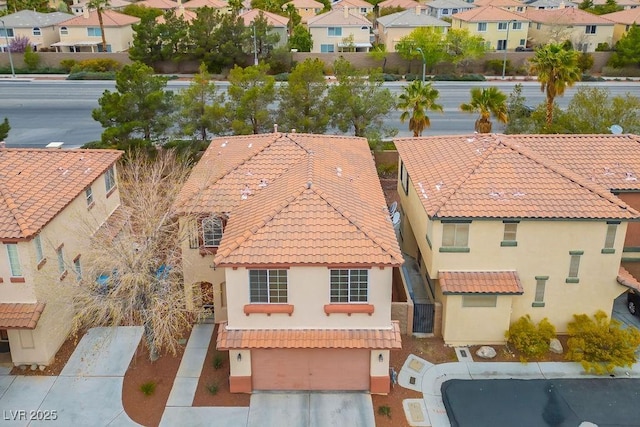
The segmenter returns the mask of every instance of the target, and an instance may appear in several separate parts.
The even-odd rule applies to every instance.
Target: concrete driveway
[[[247,427],[287,426],[298,427],[328,427],[332,426],[341,427],[345,426],[354,427],[374,427],[375,423],[372,400],[370,395],[365,393],[304,393],[286,393],[256,392],[251,397]]]

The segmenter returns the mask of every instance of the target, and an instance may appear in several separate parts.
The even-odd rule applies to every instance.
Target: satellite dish
[[[397,209],[397,205],[398,205],[397,201],[395,201],[390,205],[389,209],[389,213],[391,217],[392,216],[396,213]]]
[[[614,124],[608,129],[612,132],[610,133],[617,135],[622,134],[623,130],[624,129],[620,126],[616,124]]]
[[[400,222],[400,214],[399,212],[395,212],[392,217],[392,223],[394,226],[399,224]]]

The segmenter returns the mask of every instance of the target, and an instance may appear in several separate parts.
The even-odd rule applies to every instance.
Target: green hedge
[[[82,72],[71,73],[67,78],[67,80],[115,80],[116,73],[115,71],[101,72],[92,72],[80,71]]]

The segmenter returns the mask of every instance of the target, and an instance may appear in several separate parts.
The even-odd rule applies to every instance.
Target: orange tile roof
[[[179,6],[178,3],[171,0],[143,0],[136,3],[136,5],[165,10],[173,9]]]
[[[505,294],[520,295],[524,292],[517,271],[467,272],[439,271],[438,276],[438,280],[444,295],[459,294]]]
[[[594,219],[599,218],[633,219],[640,218],[640,214],[613,195],[605,188],[557,163],[547,156],[542,155],[526,147],[522,139],[553,138],[556,150],[561,150],[569,144],[573,135],[530,135],[524,137],[520,135],[476,134],[417,138],[395,139],[395,144],[410,176],[413,187],[419,196],[425,210],[430,217],[443,218],[549,218]]]
[[[308,21],[308,27],[344,26],[342,27],[351,26],[372,26],[371,22],[364,16],[350,8],[346,17],[343,9],[332,9],[331,11],[311,17]]]
[[[339,0],[332,3],[331,8],[341,10],[346,6],[350,8],[368,8],[373,9],[374,5],[364,0]]]
[[[140,22],[140,18],[127,15],[112,10],[106,9],[102,11],[103,25],[105,27],[120,27],[135,24]],[[100,25],[97,12],[94,10],[91,10],[87,19],[83,14],[62,22],[58,24],[58,26],[77,27],[96,26]]]
[[[324,4],[320,2],[313,0],[293,0],[283,5],[283,9],[285,9],[288,4],[293,4],[295,8],[300,9],[320,9],[324,8]]]
[[[0,149],[0,213],[0,239],[24,239],[29,238],[38,232],[112,165],[113,165],[123,153],[115,150],[4,149]]]
[[[494,6],[482,6],[452,15],[452,18],[467,22],[495,22],[510,21],[514,20],[520,22],[528,22],[528,18],[523,14],[513,12]]]
[[[584,135],[513,135],[509,137],[513,142],[524,146],[581,175],[589,181],[594,182],[610,190],[640,190],[640,136],[634,135],[613,135],[609,134],[597,135],[582,134]]]
[[[479,6],[492,6],[504,8],[505,7],[526,7],[525,3],[515,0],[474,0],[473,4]]]
[[[578,8],[563,8],[560,9],[529,10],[525,12],[525,16],[532,21],[538,23],[554,24],[573,25],[591,25],[595,24],[604,25],[613,25],[613,22],[605,17],[596,15],[582,10]]]
[[[45,307],[45,303],[0,303],[0,329],[35,329],[38,321]]]
[[[209,7],[215,9],[224,9],[229,8],[228,3],[222,0],[191,0],[183,3],[183,7],[187,9],[195,9],[203,7]]]
[[[280,15],[258,9],[252,9],[240,15],[243,20],[246,26],[251,26],[254,20],[259,17],[261,13],[267,21],[268,25],[275,27],[287,27],[289,19]]]
[[[402,259],[366,138],[302,134],[275,134],[215,138],[191,174],[176,204],[179,214],[220,212],[229,213],[230,218],[215,258],[215,264],[226,266],[267,264],[366,265],[400,265]]]
[[[601,16],[615,23],[623,24],[627,25],[638,24],[640,23],[640,7],[632,9],[627,9],[620,11],[602,15]]]
[[[285,348],[292,349],[315,348],[379,349],[402,349],[399,321],[392,321],[392,327],[388,329],[255,329],[229,330],[226,321],[219,326],[216,346],[218,350],[267,348]]]
[[[640,282],[627,270],[621,266],[617,277],[617,282],[622,285],[640,292]]]

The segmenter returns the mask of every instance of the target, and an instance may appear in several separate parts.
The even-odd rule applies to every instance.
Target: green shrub
[[[583,73],[585,73],[590,70],[593,66],[594,64],[594,60],[593,55],[584,52],[579,55],[577,64],[580,69]]]
[[[275,81],[281,82],[285,82],[288,81],[289,77],[289,73],[285,72],[283,73],[281,73],[274,75]]]
[[[502,71],[504,63],[502,59],[493,59],[485,61],[484,66],[485,72],[490,73],[494,75],[502,75]],[[513,73],[513,68],[510,60],[508,58],[506,62],[505,74],[509,75]]]
[[[70,72],[73,67],[77,64],[77,61],[74,59],[65,59],[61,61],[60,62],[60,67],[66,71],[68,73]]]
[[[104,72],[93,72],[79,71],[81,72],[71,73],[67,78],[67,80],[115,80],[116,73],[114,71]]]
[[[602,75],[610,77],[640,77],[640,68],[636,67],[632,67],[616,68],[609,66],[605,66],[602,70]]]
[[[32,47],[30,44],[25,48],[23,60],[29,71],[33,71],[37,69],[40,63],[40,57],[38,53],[34,52]]]
[[[220,353],[216,353],[214,357],[213,362],[214,369],[220,369],[223,365],[224,359],[222,354]]]
[[[604,42],[605,43],[598,43],[598,44],[595,50],[597,52],[605,51],[609,51],[612,50],[608,43]]]
[[[509,343],[513,345],[521,354],[520,358],[522,362],[526,362],[529,358],[536,358],[545,354],[549,349],[550,340],[555,337],[556,333],[555,327],[545,318],[540,321],[537,326],[532,320],[528,314],[521,317],[511,325],[505,335]]]
[[[82,71],[93,72],[104,72],[117,71],[122,68],[122,64],[114,59],[106,58],[97,58],[93,59],[88,59],[77,62],[70,70],[71,73],[77,73]]]
[[[217,394],[219,390],[219,386],[218,383],[212,383],[206,386],[207,389],[211,395],[215,395]]]
[[[442,74],[440,75],[434,75],[431,80],[436,81],[484,81],[486,80],[484,76],[479,74],[466,74],[462,75],[452,74]]]
[[[391,418],[391,410],[390,406],[386,405],[382,405],[378,407],[378,414],[384,416],[388,416],[386,417]]]
[[[605,80],[601,77],[594,76],[587,74],[582,74],[581,81],[584,82],[592,82],[603,81]]]
[[[146,396],[150,396],[154,394],[156,387],[156,383],[153,381],[149,381],[140,385],[140,391]]]
[[[391,81],[396,81],[400,80],[400,76],[394,74],[390,74],[387,73],[383,74],[383,80],[388,82]]]
[[[405,75],[405,80],[408,81],[412,81],[419,80],[423,77],[420,75],[415,74],[409,73]]]
[[[379,176],[383,176],[384,177],[389,176],[394,177],[397,173],[397,164],[395,163],[391,163],[389,164],[379,164],[376,168]]]
[[[569,335],[566,359],[576,362],[580,362],[586,373],[593,372],[599,375],[612,372],[617,367],[630,367],[637,361],[635,352],[640,344],[640,331],[634,327],[624,328],[618,320],[609,318],[603,311],[600,310],[591,318],[585,314],[574,315],[574,320],[568,324],[567,330]]]

